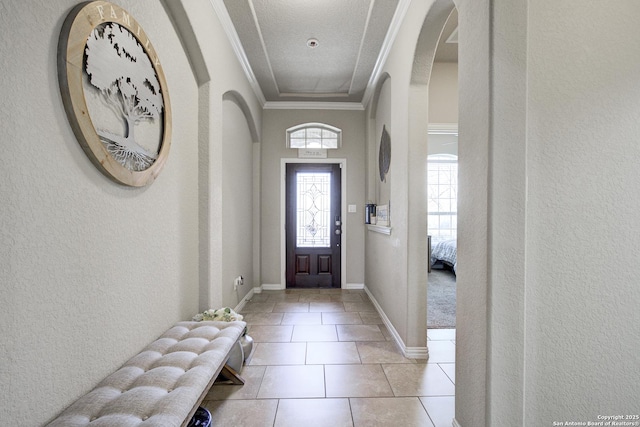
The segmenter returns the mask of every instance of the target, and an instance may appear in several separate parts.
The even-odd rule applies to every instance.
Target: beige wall
[[[452,133],[450,134],[432,134],[430,133],[428,137],[428,155],[443,154],[449,154],[457,156],[458,151],[457,146],[458,136]]]
[[[343,230],[346,235],[346,265],[346,277],[341,278],[346,286],[362,285],[364,281],[364,239],[365,169],[364,111],[292,110],[265,110],[263,117],[261,152],[261,254],[261,284],[283,286],[281,275],[281,211],[281,158],[297,158],[297,150],[286,149],[286,129],[296,125],[312,122],[320,122],[342,129],[342,148],[328,151],[328,158],[345,158],[347,163],[346,203],[357,205],[357,213],[346,213]]]
[[[487,422],[487,406],[494,404],[510,415],[503,421],[507,425],[520,425],[518,403],[512,402],[518,399],[520,367],[516,366],[510,371],[503,371],[511,377],[513,384],[512,393],[500,396],[510,404],[502,404],[501,399],[491,400],[489,387],[494,378],[487,379],[493,372],[487,373],[487,367],[493,354],[488,348],[489,331],[488,306],[488,276],[490,253],[487,230],[489,205],[488,180],[489,169],[490,89],[489,27],[490,17],[489,1],[462,0],[456,3],[459,14],[459,129],[458,152],[459,175],[458,180],[458,243],[456,343],[456,419],[462,427],[493,425]],[[510,353],[515,354],[519,351],[518,338],[508,343]],[[517,317],[517,308],[512,314]],[[517,319],[512,325],[518,326]]]
[[[386,129],[390,136],[393,135],[393,125],[391,121],[391,88],[392,84],[391,79],[386,79],[380,88],[374,122],[375,132],[374,138],[370,141],[372,157],[376,160],[372,165],[375,169],[371,171],[374,176],[376,197],[371,202],[380,205],[388,205],[391,200],[391,180],[393,175],[390,168],[388,173],[383,181],[380,177],[378,158],[380,151],[381,140],[383,129]],[[394,139],[391,137],[391,158],[393,159],[394,149],[393,151]]]
[[[396,180],[401,179],[406,169],[401,167],[403,155],[401,141],[397,141],[395,132],[396,126],[402,127],[393,121],[391,89],[395,83],[394,76],[383,81],[378,89],[374,104],[368,114],[370,125],[373,129],[372,137],[368,138],[368,152],[371,159],[367,173],[371,176],[370,183],[373,188],[371,192],[374,196],[372,201],[377,204],[388,204],[391,200],[391,235],[375,232],[376,228],[369,229],[366,233],[366,285],[368,290],[383,310],[386,316],[400,335],[404,337],[406,333],[405,317],[402,310],[396,308],[406,306],[406,278],[404,270],[390,267],[396,265],[401,265],[406,261],[403,253],[405,249],[397,246],[398,242],[397,232],[401,217],[395,214],[403,212],[403,207],[397,205],[392,189]],[[391,165],[384,183],[380,178],[378,159],[380,143],[383,125],[391,137]]]
[[[422,98],[420,116],[415,123],[409,121],[410,114],[417,114],[416,108],[410,109],[411,75],[418,35],[432,2],[412,2],[382,72],[390,77],[379,90],[379,95],[368,107],[368,143],[370,147],[377,147],[378,130],[381,126],[380,120],[389,121],[392,149],[390,173],[391,233],[387,235],[368,231],[366,245],[366,284],[369,291],[391,324],[392,330],[408,355],[424,357],[427,353],[426,340],[426,229],[426,194],[424,209],[414,208],[410,199],[410,186],[424,186],[426,158],[427,102],[428,96],[426,92]],[[368,184],[374,186],[377,173],[377,153],[370,150],[369,155],[374,158],[368,164]],[[410,137],[421,132],[423,144],[412,144]],[[419,246],[414,248],[410,236],[417,236],[413,241]],[[420,206],[420,200],[416,197],[415,204]],[[424,132],[418,130],[421,125]]]
[[[131,189],[111,182],[93,166],[76,140],[64,112],[57,81],[57,44],[62,22],[76,1],[53,1],[11,2],[2,0],[0,18],[3,42],[0,48],[1,57],[12,59],[0,62],[1,86],[4,101],[0,106],[3,139],[0,160],[0,284],[2,343],[0,347],[0,390],[4,397],[0,409],[2,425],[42,425],[177,321],[188,319],[200,310],[200,234],[199,185],[203,168],[211,163],[200,156],[198,140],[209,140],[214,148],[222,145],[222,94],[231,89],[244,93],[252,109],[256,103],[208,1],[188,2],[199,7],[199,22],[210,29],[206,55],[211,62],[223,63],[226,70],[217,74],[216,82],[203,91],[193,73],[183,47],[161,2],[148,0],[118,2],[140,22],[156,48],[167,79],[173,114],[172,146],[164,169],[152,186]],[[221,294],[220,271],[206,267],[210,271],[209,294]],[[203,100],[212,115],[205,133],[200,127],[199,100]],[[226,296],[217,301],[235,305],[236,299]],[[233,123],[243,122],[232,110]],[[217,207],[216,218],[220,218],[222,210]],[[244,151],[231,157],[246,156]]]
[[[137,190],[116,185],[96,170],[77,143],[64,114],[57,83],[56,44],[64,17],[76,2],[35,0],[30,3],[1,1],[0,25],[4,42],[0,47],[1,65],[3,154],[0,158],[0,287],[2,343],[0,350],[0,418],[6,425],[41,425],[176,321],[189,318],[203,306],[234,303],[224,278],[248,267],[240,264],[223,273],[223,247],[246,255],[245,245],[226,247],[234,232],[224,232],[225,164],[225,154],[246,165],[247,128],[253,122],[264,135],[259,149],[252,138],[252,165],[263,171],[246,186],[261,186],[261,222],[252,217],[254,239],[261,233],[261,270],[253,283],[280,283],[279,224],[280,158],[296,156],[284,148],[284,129],[306,121],[325,122],[345,130],[345,147],[334,155],[348,160],[347,204],[357,204],[358,212],[347,217],[349,266],[346,283],[365,283],[408,348],[424,346],[421,284],[413,280],[412,255],[423,251],[409,236],[420,235],[421,225],[412,216],[419,173],[413,166],[423,146],[412,142],[420,127],[411,117],[414,93],[409,82],[417,39],[432,2],[413,1],[384,70],[393,82],[388,99],[392,144],[392,235],[365,233],[362,210],[373,167],[364,172],[366,149],[376,139],[376,113],[356,111],[266,111],[264,119],[208,0],[189,0],[185,5],[189,22],[180,41],[162,5],[150,0],[120,2],[145,28],[159,53],[168,82],[173,110],[173,144],[165,169],[151,186]],[[640,58],[626,43],[611,44],[608,39],[634,40],[639,10],[633,0],[594,3],[579,9],[570,1],[529,2],[474,0],[460,0],[459,124],[460,199],[456,384],[456,423],[461,426],[550,424],[555,420],[597,420],[598,415],[636,413],[639,391],[635,361],[640,333],[637,254],[640,250],[638,179],[637,78]],[[223,94],[238,90],[252,114],[244,120],[234,106],[224,107]],[[227,133],[237,140],[237,152],[222,144]],[[390,284],[377,278],[396,270]],[[244,212],[246,199],[229,208]],[[183,48],[190,54],[195,76]]]
[[[433,64],[431,76],[429,83],[429,117],[428,119],[430,123],[458,123],[458,63],[447,63],[437,62]]]
[[[535,2],[527,6],[526,15],[528,19],[526,165],[528,178],[526,219],[525,328],[525,419],[528,426],[547,424],[558,419],[597,420],[598,415],[637,413],[640,384],[636,360],[640,343],[639,277],[640,227],[638,216],[640,205],[638,162],[640,158],[640,129],[637,121],[640,108],[640,53],[636,47],[640,7],[636,1],[622,0],[605,3],[595,2],[576,8],[574,3],[566,0]],[[622,43],[612,43],[612,34]]]
[[[254,236],[253,223],[253,144],[246,119],[241,109],[234,101],[224,101],[223,110],[223,142],[222,153],[224,160],[222,173],[224,178],[223,185],[223,196],[221,221],[224,225],[222,232],[223,259],[220,285],[222,289],[223,305],[234,308],[251,289],[254,283],[253,260],[253,240]],[[234,290],[234,279],[241,275],[246,283]]]
[[[428,118],[430,125],[428,140],[428,154],[439,154],[443,153],[457,155],[458,146],[457,143],[458,137],[454,134],[437,133],[433,134],[430,129],[435,125],[440,133],[444,128],[448,131],[457,131],[458,119],[458,63],[447,63],[437,62],[433,64],[431,76],[429,80],[428,97]]]
[[[252,265],[255,252],[248,261],[245,256],[254,252],[246,241],[249,234],[252,240],[258,239],[259,229],[253,214],[244,211],[250,206],[252,211],[258,208],[253,193],[258,186],[254,177],[240,171],[253,170],[260,134],[262,109],[241,67],[210,2],[206,0],[191,0],[180,3],[171,1],[168,6],[179,25],[183,42],[195,70],[199,88],[198,134],[199,144],[199,171],[198,175],[199,215],[199,276],[200,310],[225,306],[235,307],[239,300],[248,293],[257,274]],[[245,284],[236,293],[233,289],[233,279],[240,275],[249,277]],[[233,190],[236,185],[248,194],[244,200],[237,197],[240,193]],[[230,169],[235,161],[242,165],[237,169]],[[229,224],[221,219],[224,215],[234,223]]]
[[[165,168],[153,184],[138,190],[113,183],[95,168],[79,145],[66,118],[58,88],[56,47],[62,21],[76,1],[36,1],[28,3],[3,2],[2,27],[3,39],[2,58],[13,58],[0,64],[5,102],[1,106],[3,136],[0,175],[2,247],[0,277],[3,309],[0,314],[3,333],[1,390],[4,396],[1,417],[5,425],[38,425],[49,419],[176,321],[190,317],[197,311],[198,261],[197,232],[197,115],[190,112],[197,99],[197,88],[184,53],[166,14],[157,1],[127,2],[121,4],[142,24],[158,52],[167,79],[173,112],[173,142]]]
[[[611,44],[611,33],[619,40],[633,39],[640,10],[635,2],[593,3],[579,9],[570,1],[504,1],[492,2],[491,20],[488,2],[460,1],[460,202],[456,391],[456,418],[460,426],[524,425],[529,426],[550,425],[555,421],[598,421],[598,416],[635,412],[640,388],[633,364],[640,334],[640,314],[635,306],[640,297],[636,279],[640,271],[635,260],[640,234],[636,219],[639,205],[637,163],[640,153],[637,143],[640,135],[632,111],[638,111],[638,76],[632,71],[640,67],[640,58],[628,43]],[[486,258],[480,255],[479,230],[487,224]]]

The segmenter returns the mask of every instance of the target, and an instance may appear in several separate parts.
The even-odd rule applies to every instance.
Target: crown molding
[[[278,101],[274,102],[267,102],[262,105],[265,110],[290,110],[294,109],[299,110],[340,110],[361,111],[365,110],[363,104],[352,102],[336,102],[294,101],[289,102],[287,101]]]
[[[367,106],[375,90],[375,86],[382,73],[383,67],[387,59],[392,47],[401,27],[409,7],[411,0],[400,0],[398,6],[394,15],[388,31],[386,35],[379,55],[377,59],[362,100],[362,105]]]
[[[458,134],[458,123],[428,123],[428,134]]]
[[[408,10],[411,0],[400,0],[385,38],[368,83],[361,103],[347,102],[293,102],[267,101],[252,69],[227,10],[222,0],[210,0],[215,12],[219,19],[228,38],[234,52],[258,100],[264,109],[301,109],[340,110],[352,110],[363,111],[368,104],[375,90],[375,86],[381,74],[386,61]]]
[[[228,38],[233,50],[258,100],[263,107],[266,103],[266,99],[260,87],[253,71],[249,63],[248,59],[237,34],[227,10],[222,0],[210,0],[215,12],[219,19],[226,35]]]

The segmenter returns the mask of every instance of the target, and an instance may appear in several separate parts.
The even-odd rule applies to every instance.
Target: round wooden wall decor
[[[58,73],[63,102],[68,117],[78,141],[90,159],[103,173],[116,182],[131,186],[144,186],[153,182],[163,167],[169,152],[171,131],[171,112],[166,80],[156,52],[146,34],[134,18],[124,9],[105,1],[92,1],[79,4],[68,15],[63,25],[58,47]]]

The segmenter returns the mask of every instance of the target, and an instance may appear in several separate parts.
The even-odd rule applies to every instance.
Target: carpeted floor
[[[437,328],[455,328],[456,324],[456,276],[452,271],[432,269],[428,276],[427,303],[427,327],[432,329]]]

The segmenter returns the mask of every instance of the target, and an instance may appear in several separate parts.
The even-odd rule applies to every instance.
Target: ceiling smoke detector
[[[315,48],[319,45],[319,41],[318,40],[314,38],[311,38],[307,40],[307,43],[306,43],[309,48]]]

